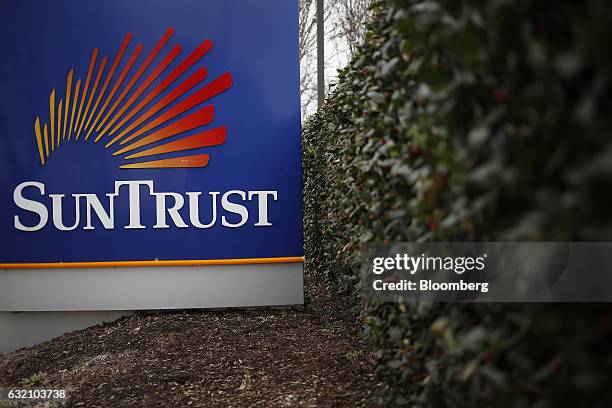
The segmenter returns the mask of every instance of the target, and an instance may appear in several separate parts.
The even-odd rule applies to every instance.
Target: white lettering
[[[75,230],[78,226],[80,222],[80,214],[79,195],[73,195],[75,198],[75,221],[74,225],[70,227],[66,227],[63,223],[63,209],[62,200],[65,195],[63,194],[49,194],[52,200],[53,216],[53,220],[54,226],[58,229],[62,231],[68,231]]]
[[[231,195],[239,195],[243,201],[247,198],[245,192],[238,190],[233,190],[225,193],[222,197],[222,208],[227,211],[231,213],[240,215],[241,221],[235,224],[230,223],[225,216],[222,216],[222,225],[228,227],[233,228],[237,228],[243,226],[247,222],[248,218],[248,212],[247,208],[242,205],[230,202],[228,197]]]
[[[191,224],[197,228],[204,229],[212,227],[216,223],[217,215],[217,196],[221,193],[217,192],[208,192],[212,197],[212,219],[210,223],[206,224],[201,224],[199,217],[199,196],[203,193],[197,192],[188,192],[186,193],[189,198],[190,220]]]
[[[153,193],[156,198],[156,215],[157,223],[153,228],[159,229],[160,228],[170,228],[166,219],[166,214],[168,214],[176,226],[180,228],[187,228],[188,226],[180,216],[179,211],[184,205],[184,200],[183,196],[177,193]],[[174,205],[168,208],[166,205],[166,197],[174,197]]]
[[[109,210],[107,214],[99,199],[95,194],[75,194],[74,197],[83,197],[86,201],[86,209],[87,221],[86,226],[82,229],[87,230],[91,230],[95,229],[92,224],[92,209],[96,214],[103,227],[106,229],[114,229],[114,198],[118,195],[116,194],[109,193],[105,195],[109,198]]]
[[[39,190],[41,195],[45,195],[45,188],[44,184],[36,182],[23,182],[15,188],[13,197],[14,199],[14,203],[21,209],[35,213],[39,216],[39,223],[32,227],[25,226],[21,221],[18,215],[14,215],[14,220],[15,228],[22,231],[31,232],[40,230],[48,223],[48,211],[44,204],[24,198],[22,194],[24,188],[29,187],[33,187]]]
[[[250,191],[248,194],[248,199],[252,200],[253,196],[258,196],[258,214],[259,216],[258,221],[254,226],[272,226],[272,224],[268,222],[268,202],[267,197],[272,196],[273,200],[277,201],[278,196],[276,191]]]
[[[127,230],[151,228],[151,221],[142,220],[143,208],[146,215],[155,211],[155,220],[154,229],[187,228],[209,229],[219,225],[230,228],[238,228],[244,226],[250,219],[250,211],[257,211],[257,221],[251,224],[255,227],[268,227],[273,225],[270,219],[270,202],[278,200],[278,192],[269,190],[255,190],[251,191],[231,190],[224,193],[217,191],[205,193],[201,192],[155,192],[153,180],[114,181],[114,192],[105,194],[106,199],[101,195],[89,193],[70,194],[74,199],[74,224],[71,211],[67,211],[65,199],[67,194],[45,194],[45,184],[28,180],[15,188],[13,198],[17,208],[38,216],[38,222],[34,225],[31,217],[26,214],[14,214],[14,225],[17,230],[32,232],[43,229],[47,224],[51,213],[54,228],[63,231],[70,231],[80,228],[87,230],[95,230],[94,216],[103,229],[114,230],[116,222],[120,223],[121,227]],[[202,219],[209,219],[207,210],[205,215],[200,216],[200,210],[203,205],[200,201],[202,195],[211,199],[210,204],[206,204],[206,209],[211,208],[210,220],[205,223]],[[38,189],[42,201],[24,198],[24,191],[28,188]],[[124,220],[116,221],[117,198],[122,194],[127,197],[119,201],[121,208],[119,214]],[[148,194],[141,194],[142,187],[148,187]],[[65,225],[66,218],[70,220],[71,225]],[[86,214],[85,220],[81,220],[81,214]]]
[[[124,229],[142,229],[147,228],[141,224],[140,209],[140,186],[145,185],[149,187],[150,194],[153,194],[153,181],[115,181],[115,194],[119,196],[119,190],[121,186],[128,185],[130,214],[130,223]]]

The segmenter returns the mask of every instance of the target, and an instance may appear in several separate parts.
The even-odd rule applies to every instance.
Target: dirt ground
[[[260,309],[251,310],[193,311],[133,315],[109,324],[67,334],[46,343],[7,354],[0,354],[0,386],[19,386],[25,379],[36,380],[46,387],[67,388],[70,396],[65,407],[261,407],[370,406],[370,399],[380,387],[375,377],[366,345],[361,340],[361,331],[358,320],[340,304],[332,290],[321,277],[311,275],[306,278],[306,306],[282,310]]]

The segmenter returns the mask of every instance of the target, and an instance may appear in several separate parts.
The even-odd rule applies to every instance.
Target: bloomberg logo
[[[258,211],[255,227],[268,227],[273,225],[268,218],[268,201],[278,199],[278,191],[250,191],[232,190],[225,192],[209,192],[207,197],[202,197],[203,192],[187,192],[183,195],[175,192],[155,192],[153,180],[143,181],[115,181],[114,193],[109,193],[102,199],[95,194],[72,194],[75,204],[74,224],[65,226],[63,218],[63,200],[66,194],[48,194],[51,201],[51,212],[47,209],[46,205],[36,200],[25,198],[23,194],[24,189],[29,188],[36,190],[41,196],[45,195],[45,185],[38,182],[24,182],[14,190],[14,204],[21,209],[37,215],[39,221],[33,225],[25,225],[18,214],[14,216],[14,225],[17,230],[29,232],[39,231],[47,225],[51,214],[53,226],[60,231],[70,231],[80,228],[87,230],[95,229],[92,221],[94,214],[104,228],[110,230],[115,229],[115,199],[123,192],[127,193],[129,205],[129,221],[122,228],[127,229],[144,229],[148,227],[141,222],[141,201],[153,200],[155,207],[156,221],[152,228],[157,229],[170,228],[170,223],[177,228],[195,227],[201,229],[207,229],[216,225],[219,218],[222,226],[232,228],[242,227],[249,221],[249,211],[243,203],[247,200],[256,200]],[[210,211],[210,219],[203,221],[200,217],[201,202],[206,201]],[[219,210],[236,215],[240,219],[236,222],[231,222],[226,215],[218,216]],[[188,224],[178,211],[188,206]],[[141,195],[141,187],[148,189],[148,197]],[[81,213],[85,214],[83,222]]]

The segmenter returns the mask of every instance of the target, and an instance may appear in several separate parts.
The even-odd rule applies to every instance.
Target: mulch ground
[[[284,310],[259,309],[253,310],[191,311],[133,315],[109,324],[67,334],[38,346],[0,355],[0,386],[19,386],[23,380],[41,372],[46,387],[67,388],[71,395],[65,407],[266,407],[371,406],[371,398],[381,387],[375,378],[367,347],[361,340],[361,327],[356,317],[344,308],[331,288],[317,275],[306,276],[306,305]]]

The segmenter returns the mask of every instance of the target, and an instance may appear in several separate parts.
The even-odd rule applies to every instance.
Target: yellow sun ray
[[[81,79],[78,79],[75,88],[75,92],[73,100],[73,104],[71,116],[70,125],[68,131],[68,141],[70,141],[72,132],[75,115],[77,103],[79,97],[79,93],[81,84]]]
[[[66,130],[68,119],[69,106],[71,94],[72,86],[72,82],[74,73],[74,69],[71,69],[68,75],[67,81],[66,94],[66,99],[64,117],[62,135],[62,139],[66,139]]]
[[[63,108],[63,100],[60,99],[60,101],[58,107],[58,111],[57,136],[57,146],[59,147],[61,139],[61,127]]]
[[[55,147],[55,90],[53,90],[50,96],[50,120],[51,142],[51,150],[54,151]]]
[[[46,156],[49,157],[49,146],[48,131],[47,124],[45,124],[44,127],[44,138],[45,144]]]
[[[40,157],[40,159],[43,166],[45,163],[43,148],[40,121],[39,117],[37,117],[35,123],[35,130],[36,140]]]

